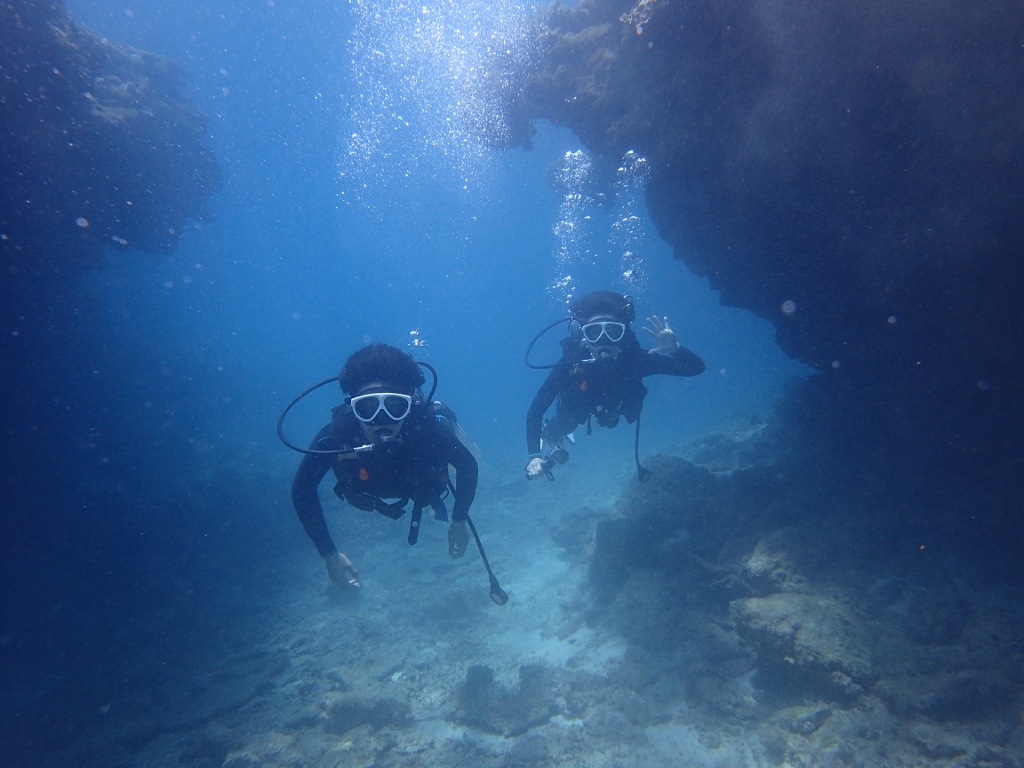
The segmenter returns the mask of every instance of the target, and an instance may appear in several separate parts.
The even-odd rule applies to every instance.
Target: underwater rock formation
[[[559,711],[553,694],[554,684],[545,668],[536,664],[524,664],[519,667],[519,687],[513,690],[495,681],[494,672],[487,665],[471,665],[467,671],[465,681],[458,692],[458,704],[457,719],[461,723],[493,733],[508,736],[520,736],[532,728],[544,724]]]
[[[0,382],[0,399],[5,403],[5,434],[0,447],[10,473],[0,472],[11,489],[26,487],[26,466],[44,466],[77,430],[95,428],[98,409],[55,409],[52,404],[72,392],[94,392],[96,360],[101,359],[106,310],[84,299],[79,280],[112,249],[161,253],[173,250],[189,221],[204,218],[206,200],[219,185],[220,171],[206,143],[206,117],[186,99],[183,70],[177,63],[154,54],[118,46],[73,23],[59,0],[19,0],[0,4],[0,246]],[[36,501],[13,503],[14,510],[39,505]],[[41,491],[55,485],[42,479]],[[74,423],[80,410],[82,425]]]
[[[706,277],[726,304],[747,308],[774,323],[782,349],[825,373],[793,398],[797,412],[789,415],[807,434],[807,455],[871,460],[896,483],[917,477],[921,487],[962,467],[964,477],[1005,464],[1009,446],[1020,449],[1023,417],[1018,394],[1024,381],[1024,295],[1024,214],[1024,101],[1024,54],[1019,38],[1024,6],[1005,0],[965,3],[813,2],[779,3],[768,0],[697,0],[584,0],[554,7],[531,80],[507,105],[514,143],[528,144],[532,120],[542,118],[573,129],[595,156],[595,162],[616,163],[630,149],[649,158],[648,208],[659,231],[693,272]]]
[[[815,764],[827,750],[838,750],[836,765],[864,764],[860,752],[904,750],[931,760],[973,754],[1004,763],[1020,731],[1014,733],[1021,681],[1018,638],[1021,619],[1016,591],[990,593],[973,578],[986,568],[933,556],[926,547],[909,546],[900,529],[904,524],[872,511],[878,502],[872,495],[851,500],[816,494],[803,483],[793,483],[789,466],[749,467],[712,472],[674,457],[656,456],[646,462],[653,474],[646,484],[633,478],[613,511],[598,521],[589,573],[592,599],[587,621],[620,632],[645,675],[633,683],[650,699],[660,695],[655,685],[679,674],[678,688],[705,717],[756,725],[771,763]],[[728,457],[736,454],[724,435],[697,448],[711,466],[722,464],[709,449],[718,444]]]
[[[365,684],[361,690],[348,692],[333,692],[326,697],[323,704],[327,719],[327,729],[333,733],[344,734],[359,726],[369,726],[374,730],[389,727],[401,727],[409,721],[411,710],[409,703],[390,694],[384,686]]]
[[[166,346],[147,360],[149,342],[111,344],[112,314],[82,282],[111,249],[161,253],[172,251],[190,220],[203,218],[205,201],[219,185],[219,170],[206,141],[206,117],[187,101],[182,68],[166,58],[113,44],[74,24],[59,0],[12,0],[0,4],[0,385],[4,428],[0,440],[0,482],[5,530],[11,534],[5,550],[4,579],[31,571],[41,572],[31,588],[4,590],[0,611],[16,628],[38,638],[23,647],[35,649],[51,622],[77,627],[64,633],[75,642],[28,654],[42,668],[73,645],[81,657],[84,638],[97,642],[110,627],[95,606],[120,606],[127,595],[146,591],[120,577],[107,578],[92,547],[117,547],[118,519],[139,518],[137,507],[121,518],[107,495],[102,519],[69,511],[82,508],[108,481],[99,479],[118,462],[99,465],[98,441],[84,436],[103,434],[107,447],[139,445],[140,423],[131,407],[121,408],[133,387],[155,403],[172,394],[189,377],[157,375]],[[76,618],[36,610],[45,595],[57,595]],[[40,738],[55,743],[54,727],[39,728]],[[33,743],[36,728],[24,725],[22,741]],[[126,473],[141,483],[142,463]]]
[[[0,248],[4,254],[5,272],[49,275],[76,271],[93,263],[102,250],[111,246],[151,252],[172,251],[188,219],[203,217],[205,201],[219,184],[219,171],[211,151],[204,145],[206,118],[183,95],[184,70],[175,62],[154,54],[118,46],[73,23],[60,1],[23,0],[0,5],[0,112],[3,128],[3,149],[0,153],[0,183],[5,191],[0,207]]]
[[[824,692],[857,696],[862,690],[861,684],[874,675],[870,652],[858,629],[861,622],[850,617],[848,609],[828,598],[790,593],[781,593],[767,597],[736,600],[730,606],[730,617],[737,627],[738,633],[756,649],[763,669],[772,671],[776,677],[784,680],[796,676],[804,679],[814,688]]]
[[[768,471],[753,469],[733,476],[727,480],[680,458],[658,455],[645,462],[652,475],[646,483],[634,481],[618,503],[619,516],[598,522],[595,539],[595,555],[591,558],[589,576],[596,595],[603,600],[609,599],[623,586],[623,576],[637,570],[654,570],[693,595],[697,584],[703,591],[711,581],[719,592],[718,597],[747,597],[756,594],[753,587],[725,568],[718,569],[712,562],[740,558],[740,553],[755,547],[757,539],[770,524],[765,519],[775,517],[775,526],[782,517],[772,500],[781,492],[777,481]],[[722,582],[728,574],[728,584]]]

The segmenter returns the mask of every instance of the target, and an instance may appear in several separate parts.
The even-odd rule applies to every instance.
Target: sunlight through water
[[[502,108],[503,95],[519,87],[526,72],[535,35],[536,18],[530,3],[450,0],[430,0],[411,3],[398,0],[352,0],[353,30],[349,43],[350,57],[349,129],[343,140],[340,168],[343,200],[371,203],[382,189],[401,188],[431,179],[448,180],[467,192],[479,184],[495,147],[503,146],[509,134]]]

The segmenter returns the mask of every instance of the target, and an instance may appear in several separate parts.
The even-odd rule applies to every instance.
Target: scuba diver
[[[471,530],[491,580],[491,600],[502,606],[508,599],[492,573],[469,513],[477,488],[479,452],[446,406],[432,400],[437,383],[436,371],[426,363],[418,363],[406,352],[385,344],[372,344],[350,355],[339,375],[306,389],[285,408],[278,421],[278,435],[286,445],[305,454],[292,482],[292,498],[299,520],[325,562],[329,578],[340,586],[360,587],[360,574],[349,558],[335,546],[328,529],[317,489],[329,469],[337,478],[334,490],[338,497],[361,510],[377,512],[396,520],[405,514],[411,502],[410,545],[417,541],[422,510],[429,506],[436,520],[448,521],[448,512],[444,500],[450,493],[454,499],[448,537],[449,556],[455,560],[465,555]],[[292,406],[315,389],[337,380],[346,396],[344,403],[332,409],[332,420],[318,432],[308,450],[292,445],[283,434],[283,420]],[[435,380],[429,396],[425,397],[420,388],[426,381],[420,366],[430,370]],[[449,466],[456,470],[456,484],[450,483]]]
[[[622,417],[630,424],[637,423],[634,450],[639,480],[645,481],[650,473],[639,464],[639,419],[647,390],[641,379],[654,374],[691,377],[701,374],[705,369],[703,361],[694,353],[678,344],[666,318],[650,317],[644,330],[657,341],[657,348],[644,351],[629,325],[636,317],[630,298],[611,291],[597,291],[581,297],[571,307],[570,316],[548,326],[535,337],[526,354],[526,365],[537,369],[551,368],[550,373],[534,398],[527,414],[527,478],[531,480],[543,475],[553,480],[552,466],[568,462],[569,454],[565,444],[574,442],[573,433],[578,425],[586,423],[589,435],[595,420],[598,426],[614,428]],[[543,366],[530,363],[529,352],[540,336],[566,319],[570,324],[570,337],[561,341],[562,357],[557,364]],[[557,406],[553,418],[544,419],[544,415],[557,398]]]

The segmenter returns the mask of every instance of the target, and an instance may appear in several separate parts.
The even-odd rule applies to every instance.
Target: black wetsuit
[[[642,348],[631,330],[627,331],[621,342],[621,351],[614,360],[583,362],[591,357],[590,351],[579,341],[569,338],[562,340],[563,354],[560,362],[565,364],[553,368],[533,400],[527,415],[527,432],[528,454],[540,454],[543,429],[548,440],[556,440],[569,434],[579,425],[594,417],[599,426],[615,427],[620,417],[633,424],[639,417],[647,390],[641,379],[654,374],[664,374],[683,377],[696,376],[705,370],[705,364],[695,353],[681,346],[671,355],[651,354]],[[543,427],[543,416],[557,397],[558,403],[554,417]]]
[[[328,470],[333,470],[337,480],[334,490],[337,495],[360,509],[374,510],[397,520],[406,512],[410,501],[413,508],[429,507],[440,502],[449,488],[449,464],[456,469],[452,519],[458,522],[466,519],[476,491],[478,474],[477,462],[473,455],[459,440],[447,419],[435,417],[429,404],[415,406],[403,426],[398,440],[358,454],[305,454],[292,483],[292,500],[301,523],[322,557],[337,551],[327,527],[317,489]],[[347,405],[335,408],[331,424],[321,429],[312,442],[311,450],[349,449],[366,444],[360,424]],[[395,500],[406,499],[406,504],[399,506]]]

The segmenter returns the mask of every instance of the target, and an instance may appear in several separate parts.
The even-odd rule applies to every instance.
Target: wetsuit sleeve
[[[565,366],[560,366],[551,370],[547,378],[535,396],[528,410],[526,429],[528,454],[536,454],[540,452],[543,420],[544,415],[557,397],[567,378]]]
[[[690,377],[699,375],[705,371],[705,365],[701,358],[693,352],[680,345],[672,355],[652,354],[644,353],[645,360],[642,364],[644,368],[643,376],[658,374],[663,374],[682,377]]]
[[[327,527],[317,489],[322,479],[330,469],[332,456],[305,454],[293,479],[292,488],[292,501],[300,522],[322,557],[337,551]],[[314,439],[311,447],[316,447],[329,435],[329,425],[323,428]]]
[[[474,456],[461,442],[455,439],[455,451],[450,463],[456,469],[456,477],[454,494],[455,500],[452,516],[453,522],[460,522],[465,520],[476,493],[478,478],[478,465]]]

